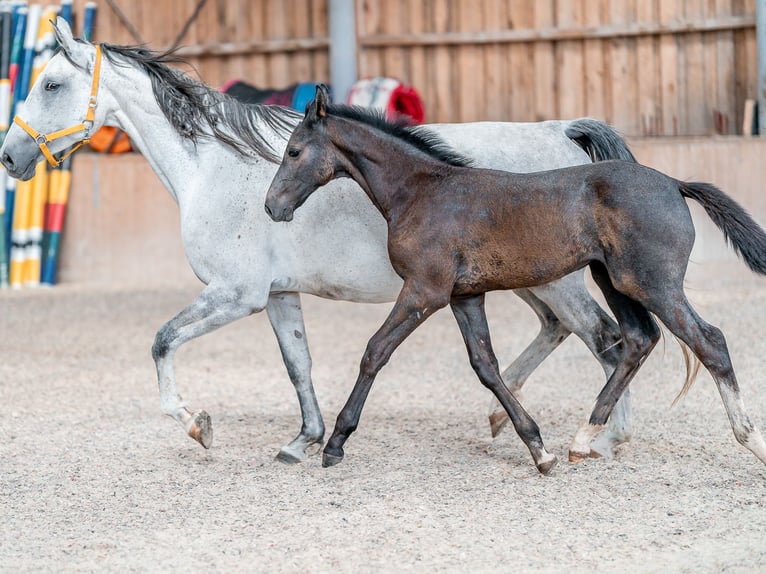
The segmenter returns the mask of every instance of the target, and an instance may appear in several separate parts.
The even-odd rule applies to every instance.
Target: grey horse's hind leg
[[[541,323],[541,330],[537,337],[515,362],[503,372],[503,379],[513,392],[517,392],[531,373],[566,337],[569,332],[575,333],[585,344],[600,364],[607,379],[612,375],[619,359],[621,349],[619,328],[616,323],[591,296],[583,281],[583,270],[548,284],[530,289],[514,291],[536,312]],[[610,457],[615,446],[630,439],[632,432],[632,421],[629,389],[627,389],[616,406],[609,421],[608,429],[593,446],[594,453]],[[497,420],[503,418],[494,401],[491,417],[493,431]],[[526,357],[535,357],[540,359],[536,364],[530,362],[519,362]]]
[[[521,401],[520,392],[527,379],[538,366],[567,338],[571,331],[564,326],[550,309],[527,289],[518,289],[513,292],[533,309],[537,315],[540,322],[540,330],[536,337],[508,367],[502,372],[502,379],[509,390]],[[493,397],[490,406],[489,418],[492,436],[497,436],[509,421],[508,413],[497,398]]]
[[[209,415],[203,410],[192,412],[187,408],[176,388],[173,361],[174,354],[181,345],[191,340],[260,310],[265,304],[265,298],[261,305],[243,302],[238,290],[229,288],[223,289],[208,286],[192,303],[164,325],[157,333],[152,349],[152,354],[157,371],[162,412],[175,419],[185,428],[188,434],[206,448],[211,446],[213,438],[212,426]]]
[[[278,342],[287,371],[297,393],[303,422],[300,433],[291,443],[282,447],[277,456],[278,460],[288,463],[303,462],[307,457],[307,448],[313,445],[321,445],[325,429],[324,424],[311,379],[311,369],[312,365],[306,336],[299,293],[271,293],[268,299],[267,313]]]

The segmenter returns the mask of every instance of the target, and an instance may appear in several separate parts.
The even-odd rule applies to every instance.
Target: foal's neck
[[[356,121],[335,117],[336,123],[328,125],[331,140],[339,152],[344,171],[359,184],[390,225],[406,212],[417,195],[422,184],[452,168],[450,165],[438,160],[415,148],[410,144],[386,133]]]

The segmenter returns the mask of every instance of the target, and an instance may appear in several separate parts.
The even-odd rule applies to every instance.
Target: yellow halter
[[[102,55],[100,45],[95,46],[96,54],[91,92],[88,104],[88,108],[83,122],[74,126],[62,129],[49,134],[41,134],[21,119],[17,114],[14,118],[14,123],[18,124],[22,129],[34,139],[51,166],[57,167],[68,157],[78,149],[89,142],[91,136],[90,132],[94,123]],[[78,132],[84,132],[84,137],[59,159],[55,158],[48,148],[47,143]]]

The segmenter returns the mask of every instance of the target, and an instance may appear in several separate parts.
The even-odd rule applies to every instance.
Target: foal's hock
[[[556,459],[545,450],[536,424],[504,386],[491,345],[483,305],[486,291],[538,286],[588,265],[618,322],[624,342],[616,369],[600,393],[588,423],[580,428],[570,450],[570,461],[589,456],[593,442],[604,429],[616,403],[660,337],[655,316],[698,357],[712,375],[718,387],[737,440],[766,464],[766,443],[746,414],[722,332],[699,317],[684,295],[683,281],[694,239],[694,228],[684,197],[698,201],[752,270],[766,275],[766,234],[739,205],[711,184],[684,183],[632,162],[609,161],[532,174],[519,174],[471,168],[469,161],[447,148],[437,136],[423,129],[408,129],[360,109],[330,105],[326,94],[321,88],[289,140],[285,156],[266,197],[265,209],[273,219],[288,221],[314,190],[336,177],[349,176],[359,183],[388,224],[388,248],[392,265],[405,282],[390,315],[368,343],[354,389],[338,417],[334,431],[324,450],[324,463],[329,466],[342,460],[344,443],[357,426],[362,408],[376,375],[398,345],[431,314],[449,303],[459,324],[473,366],[479,378],[501,401],[540,471],[547,474]]]

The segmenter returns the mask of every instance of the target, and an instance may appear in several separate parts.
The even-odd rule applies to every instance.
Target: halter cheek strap
[[[42,134],[33,128],[17,115],[14,118],[14,123],[18,124],[26,133],[32,137],[51,166],[58,167],[64,160],[81,147],[90,141],[90,131],[94,124],[102,56],[101,47],[97,45],[91,92],[85,117],[82,123],[47,134]],[[83,138],[59,159],[51,153],[47,145],[50,142],[79,132],[83,132]]]

